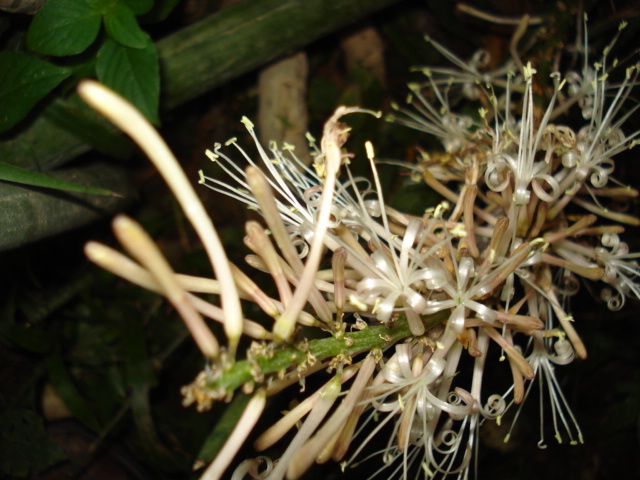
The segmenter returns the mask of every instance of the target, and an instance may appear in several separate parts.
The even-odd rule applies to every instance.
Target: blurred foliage
[[[126,143],[109,137],[94,116],[78,118],[77,105],[60,97],[73,89],[79,80],[88,76],[95,77],[129,99],[155,124],[159,124],[160,77],[158,55],[150,35],[141,29],[138,20],[157,21],[164,20],[179,0],[49,0],[32,16],[0,13],[0,131],[8,141],[22,129],[32,126],[34,118],[40,120],[39,125],[54,123],[64,131],[63,135],[94,144],[98,149],[121,158],[131,152]],[[1,249],[12,248],[27,241],[34,241],[90,221],[96,217],[95,213],[77,207],[80,200],[68,197],[62,202],[59,215],[47,208],[50,198],[33,189],[14,190],[15,185],[37,186],[60,191],[71,191],[102,195],[112,195],[113,191],[106,188],[94,188],[82,178],[85,183],[38,172],[51,169],[30,160],[32,152],[39,145],[58,140],[57,134],[47,140],[36,134],[17,151],[6,146],[0,166],[0,179],[11,184],[0,184],[0,201],[3,205]],[[126,206],[125,201],[107,203],[89,199],[92,209],[111,213]],[[123,197],[130,192],[127,178],[122,176],[116,179],[118,172],[116,168],[106,176],[116,181],[115,189]],[[37,226],[24,219],[24,205],[35,217],[49,218]],[[58,152],[56,163],[65,163],[75,156],[70,152]],[[10,205],[16,205],[21,215],[17,218],[3,214]],[[60,171],[61,176],[74,176],[73,169]],[[88,174],[105,173],[103,167]],[[59,159],[70,154],[63,162]]]
[[[0,53],[0,96],[4,111],[0,118],[0,133],[10,129],[23,119],[35,105],[49,95],[62,82],[69,79],[63,87],[69,90],[81,77],[97,75],[99,80],[125,96],[145,114],[154,124],[158,124],[159,86],[159,66],[155,47],[149,35],[140,28],[138,18],[149,13],[150,18],[163,19],[179,0],[116,0],[48,0],[34,16],[25,35],[21,27],[24,22],[19,16],[7,17],[9,22]]]
[[[204,365],[180,320],[164,300],[88,265],[80,253],[88,238],[114,243],[106,221],[1,254],[0,359],[4,366],[0,375],[0,471],[7,476],[23,478],[63,459],[61,446],[46,432],[58,415],[69,415],[92,432],[94,445],[110,450],[125,446],[131,478],[183,479],[198,476],[190,471],[195,460],[212,458],[241,410],[244,397],[203,414],[182,407],[179,391]],[[640,437],[640,352],[637,302],[629,302],[624,311],[613,314],[592,299],[587,287],[573,305],[591,357],[558,372],[569,400],[584,431],[585,446],[550,445],[545,451],[537,449],[538,428],[535,389],[509,445],[493,440],[491,426],[483,433],[479,456],[479,478],[514,479],[539,479],[542,471],[547,480],[637,478],[640,473],[637,455]],[[338,43],[348,30],[317,42],[307,49],[310,59],[309,106],[312,132],[319,133],[325,118],[342,102],[387,112],[391,101],[400,102],[406,96],[405,83],[420,76],[409,67],[446,62],[422,40],[425,31],[466,59],[482,43],[494,53],[503,52],[511,31],[457,15],[452,3],[407,1],[369,19],[383,36],[387,55],[387,86],[383,86],[365,70],[345,71]],[[233,136],[248,137],[239,121],[243,114],[256,119],[255,76],[250,74],[174,111],[167,118],[163,132],[193,178],[206,161],[202,152],[213,143]],[[211,276],[206,257],[178,208],[145,159],[128,167],[141,191],[139,202],[131,211],[155,237],[177,271]],[[112,2],[113,10],[103,16],[104,33],[95,18],[107,3],[98,1],[70,11],[98,70],[101,55],[124,55],[124,65],[134,63],[133,49],[152,63],[139,30],[126,28],[150,2]],[[415,162],[418,148],[434,147],[418,133],[364,116],[351,116],[348,120],[354,131],[349,147],[359,155],[365,140],[373,141],[380,158]],[[242,264],[242,209],[208,191],[200,191],[235,263]],[[436,200],[422,185],[412,181],[408,171],[382,165],[382,176],[394,206],[416,213]],[[594,21],[589,25],[597,46],[606,45],[619,14],[595,2],[589,10]],[[261,431],[290,406],[292,394],[276,396],[256,431]],[[75,65],[58,60],[49,63],[59,69],[41,82],[50,86],[56,79],[70,82]],[[565,20],[576,12],[570,7],[548,34],[572,39],[573,23]],[[51,38],[36,30],[26,41],[50,55],[70,55],[68,45],[52,53],[44,49]],[[334,464],[312,470],[307,478],[343,478]],[[94,459],[91,453],[71,459],[77,479]],[[525,11],[524,4],[516,4],[495,13],[518,15]],[[638,172],[623,171],[628,183],[639,185]],[[51,0],[54,18],[64,1]],[[481,8],[498,9],[496,2],[477,2]],[[624,36],[620,44],[628,50],[633,42]],[[353,165],[361,175],[368,171],[367,165]],[[247,316],[258,321],[256,309],[248,309]],[[372,466],[365,462],[357,476]],[[64,405],[62,412],[47,405]],[[543,56],[544,44],[535,47]]]

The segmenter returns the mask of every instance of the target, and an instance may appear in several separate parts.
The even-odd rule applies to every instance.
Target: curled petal
[[[438,268],[424,268],[419,270],[412,275],[410,279],[412,284],[414,284],[420,281],[424,281],[427,289],[432,290],[440,290],[445,283],[447,283],[447,279],[445,273]]]
[[[461,334],[464,330],[465,316],[465,307],[462,305],[458,305],[454,310],[449,319],[448,324],[453,332],[457,334]]]
[[[473,300],[467,300],[464,305],[469,308],[475,311],[478,317],[484,321],[488,323],[492,324],[496,321],[497,317],[495,311],[491,309],[480,303]]]
[[[406,343],[404,344],[400,344],[396,346],[397,361],[403,376],[408,379],[412,378],[413,374],[411,368],[411,346]]]
[[[421,374],[421,383],[424,385],[428,385],[435,381],[442,373],[446,365],[446,361],[440,357],[433,357],[427,363]]]
[[[399,292],[394,292],[388,295],[382,302],[376,304],[372,312],[376,314],[376,319],[384,323],[388,322],[395,307],[397,299],[401,296]]]
[[[562,155],[562,165],[567,168],[573,168],[577,165],[580,158],[580,154],[574,150],[570,150]]]
[[[549,359],[554,363],[560,365],[566,365],[572,362],[575,357],[575,353],[573,348],[570,342],[563,338],[560,338],[554,345],[555,355],[548,355]]]
[[[485,173],[485,180],[488,187],[495,192],[502,192],[509,184],[510,180],[510,176],[508,172],[509,164],[503,161],[490,161]]]
[[[373,260],[375,265],[387,278],[392,279],[397,279],[397,275],[395,267],[391,259],[381,250],[377,250],[371,255],[372,260]]]
[[[596,188],[601,188],[605,187],[608,182],[609,174],[613,172],[613,167],[608,168],[604,168],[599,165],[596,165],[592,167],[593,172],[590,178],[591,184]]]
[[[473,258],[469,257],[462,257],[459,264],[458,269],[458,290],[462,289],[466,286],[469,279],[473,277],[474,273],[474,263]]]
[[[504,399],[501,395],[494,394],[489,397],[482,411],[483,416],[487,418],[496,418],[502,415],[506,411],[507,405]]]
[[[556,179],[550,175],[546,174],[540,174],[534,178],[534,180],[532,183],[533,189],[539,199],[545,202],[551,202],[557,199],[560,195],[560,187]],[[542,187],[538,181],[542,180],[548,184],[552,190],[552,194],[547,193]]]
[[[413,290],[409,288],[405,288],[403,292],[403,297],[406,303],[413,311],[417,313],[421,313],[427,306],[427,300],[420,294]]]
[[[600,294],[601,299],[607,303],[607,307],[612,311],[617,311],[621,309],[625,303],[625,297],[618,289],[617,294],[614,295],[611,288],[604,288]]]

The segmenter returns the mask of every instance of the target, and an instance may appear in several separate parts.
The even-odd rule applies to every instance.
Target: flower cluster
[[[511,407],[516,420],[535,383],[547,400],[557,442],[583,443],[582,434],[555,377],[554,367],[588,355],[565,300],[576,293],[581,279],[603,282],[602,297],[613,310],[621,308],[629,296],[640,298],[639,267],[620,235],[624,224],[638,226],[638,219],[606,206],[638,196],[636,191],[613,180],[614,157],[633,147],[640,132],[623,132],[624,124],[639,106],[630,103],[630,92],[638,81],[639,65],[629,67],[619,83],[612,83],[609,56],[615,39],[592,64],[585,39],[581,72],[552,73],[548,83],[531,64],[515,57],[496,71],[485,72],[487,52],[478,52],[468,64],[432,40],[433,45],[454,63],[454,68],[421,69],[428,81],[411,85],[410,105],[396,110],[391,119],[436,136],[445,152],[427,155],[411,167],[444,199],[439,205],[427,205],[421,217],[401,213],[385,204],[372,144],[365,145],[373,180],[353,176],[348,165],[357,160],[343,150],[349,131],[342,118],[363,110],[340,106],[326,124],[319,145],[311,137],[312,163],[297,158],[291,146],[262,148],[250,120],[242,119],[257,148],[256,160],[233,139],[206,154],[218,168],[199,178],[202,184],[237,199],[261,214],[267,228],[254,221],[246,223],[247,263],[272,277],[277,299],[226,258],[212,226],[190,188],[171,164],[176,161],[150,130],[132,128],[134,114],[98,86],[84,83],[80,93],[139,142],[170,183],[209,252],[216,280],[174,274],[151,240],[131,220],[122,217],[113,222],[117,235],[136,262],[102,245],[89,243],[86,253],[97,263],[134,282],[163,294],[176,306],[208,361],[207,368],[183,391],[185,402],[206,410],[216,401],[228,401],[238,388],[253,395],[236,428],[202,478],[220,478],[261,414],[267,397],[297,383],[304,392],[306,376],[328,371],[328,380],[256,439],[255,450],[264,451],[298,426],[282,456],[275,462],[266,457],[243,461],[233,478],[298,479],[314,464],[334,460],[346,468],[365,459],[363,451],[384,431],[381,473],[408,478],[410,470],[422,472],[423,478],[468,477],[481,423],[501,419]],[[500,392],[483,389],[485,371],[504,368],[513,380]],[[240,300],[256,303],[274,321],[268,327],[243,317]],[[222,322],[230,345],[222,350],[201,316]],[[561,123],[562,116],[576,110],[587,123],[578,128]],[[254,339],[244,359],[235,360],[241,334]],[[194,293],[219,293],[223,308],[207,303]],[[245,170],[228,151],[235,148],[248,164]],[[308,340],[308,329],[320,329],[324,338]],[[546,446],[542,407],[539,446]],[[234,184],[219,180],[221,170]],[[455,95],[457,114],[449,102]]]

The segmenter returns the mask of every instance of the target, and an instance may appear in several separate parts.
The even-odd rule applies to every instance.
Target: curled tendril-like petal
[[[416,283],[422,281],[424,282],[427,289],[432,290],[440,290],[448,282],[447,274],[448,273],[441,268],[441,262],[431,257],[430,257],[425,260],[426,267],[418,270],[412,274],[412,280]]]
[[[380,217],[381,215],[381,205],[379,201],[371,199],[372,200],[366,200],[363,202],[367,212],[371,217]]]
[[[611,248],[612,253],[616,253],[619,247],[620,243],[619,236],[616,234],[607,233],[602,236],[601,242],[603,246]],[[627,249],[628,252],[628,246]]]
[[[570,342],[564,338],[559,338],[554,344],[554,348],[555,354],[551,354],[548,356],[551,361],[556,364],[561,365],[566,365],[572,362],[575,357],[575,353],[573,348]]]
[[[493,156],[489,163],[485,173],[485,180],[489,188],[496,192],[502,192],[510,183],[510,176],[507,171],[511,171],[514,177],[515,185],[514,200],[519,205],[524,205],[529,202],[530,194],[527,188],[531,182],[534,191],[540,200],[546,202],[550,202],[559,197],[560,192],[560,188],[556,179],[552,176],[545,173],[549,167],[545,162],[533,162],[531,166],[527,169],[519,168],[516,159],[511,155],[504,153],[500,153]],[[552,189],[551,195],[543,188],[540,182],[544,182]]]
[[[562,277],[560,285],[556,286],[558,293],[565,296],[571,296],[576,295],[580,288],[580,283],[576,276],[570,273],[565,273]]]
[[[385,465],[389,465],[391,464],[401,455],[397,447],[393,446],[394,447],[387,448],[384,452],[382,458],[382,460]]]
[[[567,168],[575,168],[578,164],[580,159],[580,155],[576,151],[572,149],[564,153],[561,157],[562,165]]]
[[[448,321],[448,324],[451,330],[457,334],[461,334],[464,330],[465,316],[466,318],[465,311],[465,307],[459,304],[454,310],[451,315]]]
[[[485,172],[485,180],[488,187],[495,192],[501,192],[509,185],[510,181],[509,170],[513,170],[515,167],[512,156],[502,153],[500,153],[493,156],[489,161],[488,166]]]
[[[231,480],[243,480],[247,474],[253,480],[261,480],[267,477],[273,469],[274,463],[271,459],[265,456],[260,456],[254,459],[248,459],[240,463],[232,475]],[[261,466],[263,470],[260,470]]]
[[[304,195],[304,200],[308,207],[313,210],[317,209],[320,205],[321,201],[322,188],[320,185],[316,185],[305,190]]]
[[[606,302],[609,309],[615,312],[624,306],[626,297],[632,294],[640,299],[640,285],[632,280],[640,276],[640,265],[633,259],[638,258],[639,254],[630,254],[628,245],[624,242],[621,242],[617,234],[604,234],[601,240],[603,247],[597,247],[594,251],[596,260],[604,269],[604,274],[602,280],[610,286],[601,290],[601,299]],[[615,289],[615,295],[612,289]]]
[[[534,191],[539,199],[545,202],[551,202],[558,198],[560,194],[560,188],[558,183],[556,179],[550,175],[541,173],[534,176],[531,184]],[[540,181],[543,181],[551,188],[552,192],[551,194],[547,193],[541,186]],[[547,164],[542,164],[543,167]]]
[[[466,417],[458,431],[452,430],[453,422],[451,418],[445,423],[435,439],[432,437],[427,438],[426,447],[427,455],[430,462],[429,467],[433,467],[438,471],[447,475],[456,474],[464,471],[469,465],[472,455],[471,446],[468,441],[464,445],[464,452],[461,459],[455,458],[460,456],[460,449],[466,437],[463,431],[469,422]]]
[[[428,385],[434,382],[442,373],[446,365],[446,361],[441,357],[434,357],[429,360],[423,370],[421,374],[422,376],[421,381],[424,385]]]
[[[481,411],[482,415],[486,418],[496,418],[504,414],[507,408],[507,404],[503,396],[497,394],[493,394],[488,398],[486,403]]]
[[[455,404],[442,400],[432,393],[428,389],[424,389],[424,394],[427,400],[437,409],[449,414],[453,419],[461,419],[471,414],[473,410],[473,405],[462,405],[459,401]]]
[[[597,164],[592,167],[593,172],[590,178],[591,184],[596,188],[602,188],[606,186],[608,182],[609,176],[614,170],[614,165],[612,159],[604,159]],[[605,164],[606,168],[602,166]]]
[[[309,252],[309,248],[308,241],[303,235],[304,228],[287,227],[288,232],[292,243],[296,249],[300,258],[305,258]]]
[[[604,267],[604,273],[602,279],[602,281],[609,284],[613,283],[616,279],[618,275],[617,270],[611,262],[607,262]]]
[[[612,311],[618,311],[624,306],[625,302],[625,296],[617,288],[617,294],[613,294],[613,290],[610,288],[603,288],[600,297],[603,301],[607,303],[607,307]]]

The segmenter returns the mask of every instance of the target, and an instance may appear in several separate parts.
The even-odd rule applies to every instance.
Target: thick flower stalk
[[[638,225],[638,219],[609,206],[638,195],[632,188],[612,187],[615,157],[634,146],[640,132],[624,133],[627,120],[636,109],[630,92],[638,81],[638,66],[628,67],[619,84],[610,83],[615,71],[607,69],[612,41],[596,64],[588,65],[585,39],[583,71],[540,77],[533,58],[524,62],[516,51],[503,67],[484,73],[487,52],[476,53],[468,64],[436,42],[431,43],[454,64],[454,68],[423,68],[427,82],[412,84],[408,108],[396,107],[391,119],[437,137],[443,149],[411,166],[443,199],[438,205],[426,205],[423,216],[407,215],[388,206],[379,180],[373,144],[366,143],[367,159],[355,158],[345,150],[349,132],[344,116],[364,111],[354,107],[339,107],[326,124],[319,144],[311,138],[312,162],[299,159],[290,145],[262,147],[248,118],[241,120],[255,144],[255,153],[244,149],[235,138],[205,153],[213,163],[200,174],[200,183],[243,203],[260,214],[264,223],[252,221],[246,223],[247,264],[264,272],[273,289],[257,284],[245,270],[228,262],[206,213],[181,179],[173,187],[210,253],[216,279],[195,278],[174,273],[152,242],[127,218],[113,222],[117,237],[134,260],[94,242],[86,247],[88,256],[98,264],[135,283],[166,296],[180,314],[208,361],[207,367],[183,391],[184,403],[205,411],[218,401],[229,401],[239,389],[254,396],[222,451],[204,473],[206,480],[220,478],[257,421],[269,396],[298,383],[304,393],[308,376],[329,373],[325,381],[256,439],[255,450],[265,451],[299,425],[283,455],[275,462],[266,456],[243,461],[233,478],[299,479],[315,462],[337,461],[346,469],[367,459],[365,451],[377,435],[385,438],[378,474],[385,476],[468,479],[482,422],[516,420],[525,411],[524,402],[537,387],[540,397],[540,448],[547,447],[544,420],[550,416],[557,442],[583,443],[582,433],[556,378],[555,367],[588,355],[566,301],[585,282],[602,282],[602,297],[611,309],[621,308],[628,296],[640,298],[638,258],[622,239],[624,228],[616,223]],[[138,141],[152,159],[177,178],[175,159],[158,143],[148,144],[146,137],[156,135],[146,128],[133,129],[121,118],[130,111],[117,100],[105,107],[102,87],[85,83],[80,94]],[[268,323],[243,318],[239,300],[255,303],[266,315]],[[223,322],[229,346],[221,348],[202,317]],[[506,381],[501,391],[489,391],[482,379],[501,371]],[[349,164],[360,161],[369,163],[372,180],[353,176]],[[234,360],[241,333],[254,340],[243,359]],[[562,115],[577,109],[587,125],[561,124]],[[197,293],[219,293],[221,307],[204,301]],[[525,18],[514,35],[515,47],[527,24]]]

